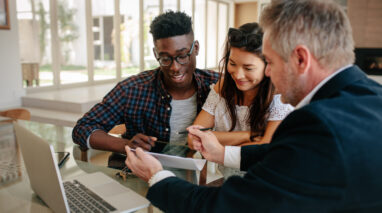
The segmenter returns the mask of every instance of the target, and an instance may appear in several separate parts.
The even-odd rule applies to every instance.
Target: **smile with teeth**
[[[239,80],[235,80],[236,84],[240,85],[241,86],[246,84],[247,82],[248,81]]]
[[[175,80],[182,80],[185,75],[186,74],[178,74],[176,75],[172,75],[171,78]]]

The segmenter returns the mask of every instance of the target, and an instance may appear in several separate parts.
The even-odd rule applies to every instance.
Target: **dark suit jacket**
[[[167,178],[157,183],[149,189],[147,197],[154,205],[167,212],[382,212],[382,156],[382,99],[382,86],[366,77],[358,67],[354,66],[337,75],[326,83],[314,96],[310,104],[294,111],[281,123],[274,135],[272,142],[266,145],[243,147],[241,153],[241,169],[248,171],[244,178],[236,177],[231,177],[220,187],[213,187],[197,186],[175,177]]]

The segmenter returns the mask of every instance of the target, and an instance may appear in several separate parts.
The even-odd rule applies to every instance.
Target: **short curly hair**
[[[171,37],[181,35],[185,35],[191,33],[193,34],[191,17],[186,14],[187,13],[181,12],[175,12],[170,10],[156,17],[152,22],[150,26],[150,32],[153,36],[154,41],[158,40],[159,39]]]

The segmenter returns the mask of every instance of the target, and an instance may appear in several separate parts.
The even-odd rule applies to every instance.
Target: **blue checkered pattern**
[[[100,129],[107,132],[115,126],[121,124],[125,124],[126,130],[124,137],[131,138],[138,133],[156,137],[162,141],[169,141],[170,137],[170,122],[171,108],[170,103],[172,99],[171,95],[166,91],[162,81],[159,68],[158,69],[142,72],[137,75],[128,78],[120,82],[103,98],[102,102],[97,104],[79,120],[73,130],[72,137],[74,142],[80,145],[83,150],[87,150],[87,145],[86,140],[93,130]],[[197,110],[200,111],[202,106],[208,95],[210,88],[210,84],[215,83],[218,79],[219,74],[213,71],[196,69],[194,73],[194,78],[197,84]]]

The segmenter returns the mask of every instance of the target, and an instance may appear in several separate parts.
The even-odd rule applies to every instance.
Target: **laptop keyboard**
[[[72,212],[94,212],[96,213],[101,212],[108,212],[115,211],[116,209],[85,186],[77,181],[75,180],[72,182],[64,182],[64,186],[71,213]]]

